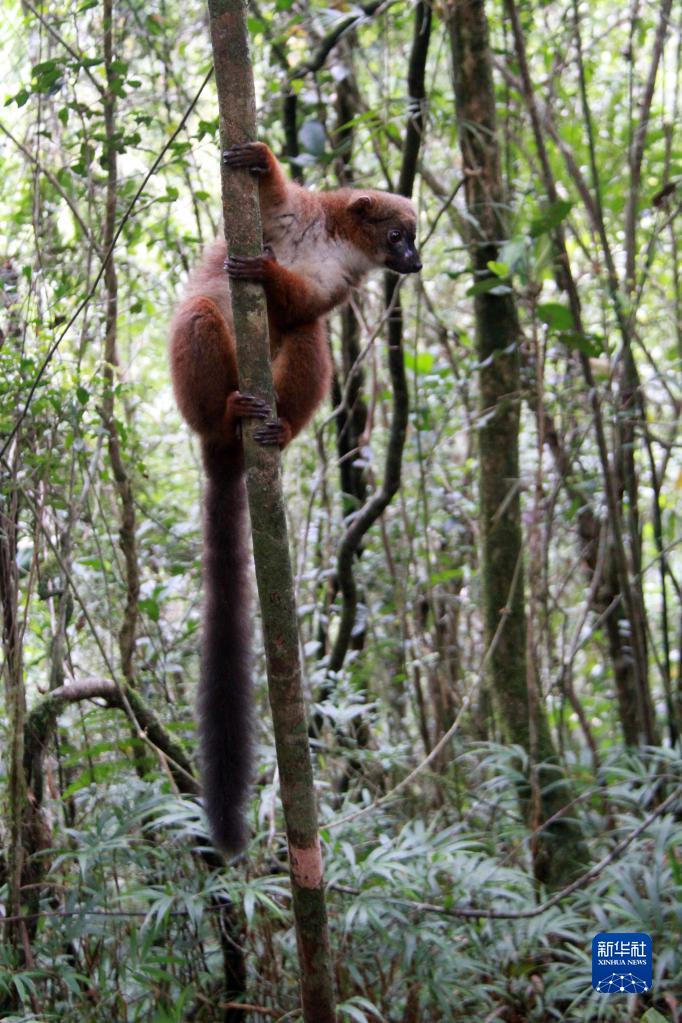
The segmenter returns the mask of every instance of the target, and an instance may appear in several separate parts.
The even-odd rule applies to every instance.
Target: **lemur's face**
[[[382,266],[403,274],[419,272],[423,267],[415,242],[417,221],[413,204],[406,198],[388,193],[371,192],[359,194],[352,199],[350,207],[358,226],[358,242],[376,266]]]
[[[387,268],[403,274],[418,272],[422,269],[422,263],[415,244],[416,228],[416,223],[397,224],[389,227],[386,233],[386,255],[385,264]]]

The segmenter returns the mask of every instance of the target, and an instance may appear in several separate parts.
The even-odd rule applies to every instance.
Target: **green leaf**
[[[487,261],[487,268],[499,278],[505,278],[509,276],[510,268],[505,262]]]
[[[86,769],[81,774],[74,782],[65,789],[64,793],[64,797],[69,797],[94,783],[104,782],[109,780],[124,769],[126,762],[125,760],[119,759],[119,760],[93,764],[92,767]]]
[[[569,347],[580,351],[588,357],[593,358],[600,356],[604,352],[603,339],[597,335],[589,334],[581,334],[576,331],[558,331],[558,339]]]
[[[468,289],[466,293],[469,297],[488,293],[492,293],[496,295],[511,293],[512,289],[510,286],[501,283],[499,278],[495,276],[477,282],[473,286]]]
[[[463,578],[463,570],[460,568],[452,568],[431,574],[431,583],[434,584],[445,583],[454,580]]]
[[[160,618],[160,606],[158,602],[152,598],[147,599],[143,599],[139,601],[139,608],[149,616],[152,621],[158,622]]]
[[[32,77],[38,77],[46,73],[50,73],[55,70],[59,70],[59,63],[54,58],[34,65],[31,72]]]
[[[164,28],[162,18],[157,14],[152,15],[148,15],[145,21],[145,24],[148,32],[152,35],[158,35],[163,34]]]
[[[551,330],[560,331],[568,331],[574,329],[574,324],[572,314],[568,308],[558,303],[546,303],[538,306],[538,314],[541,320],[549,326]]]
[[[506,264],[508,267],[508,277],[518,273],[523,284],[528,281],[528,265],[529,245],[527,237],[516,237],[508,240],[502,245],[499,251],[499,262]]]
[[[32,70],[32,75],[35,79],[34,88],[35,92],[43,94],[50,92],[54,89],[55,92],[59,86],[62,75],[62,68],[55,62],[45,62],[44,64],[38,65]]]
[[[413,353],[405,351],[404,356],[404,363],[407,368],[419,374],[427,374],[432,370],[435,363],[435,357],[427,352],[420,352],[415,355]]]
[[[651,1008],[644,1013],[644,1014],[641,1018],[641,1023],[669,1023],[669,1021],[660,1013],[654,1008]]]
[[[557,200],[556,202],[549,204],[545,210],[531,221],[529,234],[535,238],[548,233],[564,220],[572,208],[572,202],[565,200]]]
[[[78,386],[76,390],[76,395],[78,400],[82,405],[86,405],[89,399],[89,391],[82,386]]]
[[[25,105],[29,98],[30,92],[26,89],[22,87],[16,95],[7,99],[4,106],[9,106],[12,102],[16,102],[18,107]]]
[[[365,1013],[363,1012],[356,1006],[349,1003],[344,1003],[338,1006],[338,1010],[341,1015],[350,1018],[358,1023],[368,1023],[368,1019]]]
[[[254,36],[263,34],[265,26],[262,20],[253,16],[247,17],[247,24],[250,36]]]

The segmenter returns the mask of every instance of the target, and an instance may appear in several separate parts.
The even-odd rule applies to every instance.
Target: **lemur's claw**
[[[253,433],[253,439],[258,443],[264,446],[282,446],[288,441],[288,432],[284,423],[280,420],[275,420],[258,427]]]
[[[258,142],[234,145],[223,152],[222,157],[223,164],[234,169],[244,169],[256,174],[266,173],[268,169],[267,151],[263,144]]]
[[[231,278],[256,281],[264,281],[269,269],[274,260],[273,256],[266,252],[258,256],[230,256],[225,260],[224,269]]]
[[[268,418],[270,414],[270,408],[268,403],[254,395],[247,393],[236,391],[230,395],[229,400],[232,413],[238,417],[261,419],[264,420]]]

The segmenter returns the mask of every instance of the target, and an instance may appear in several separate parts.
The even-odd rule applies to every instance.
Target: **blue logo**
[[[639,994],[651,989],[653,980],[652,939],[648,934],[639,932],[603,932],[594,937],[592,943],[592,986],[598,992],[604,994]]]

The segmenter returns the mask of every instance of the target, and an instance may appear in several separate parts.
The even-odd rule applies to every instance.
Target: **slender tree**
[[[479,489],[482,532],[482,587],[485,639],[489,651],[489,675],[509,738],[529,753],[531,768],[529,776],[530,794],[523,788],[522,799],[534,830],[534,867],[537,878],[555,887],[580,872],[588,856],[579,827],[570,816],[571,791],[561,776],[544,708],[538,696],[537,681],[528,668],[519,479],[519,417],[520,399],[519,326],[513,294],[507,289],[502,295],[491,289],[489,264],[498,260],[500,245],[507,236],[504,195],[497,139],[496,106],[486,12],[483,0],[452,0],[447,10],[453,64],[455,103],[465,182],[466,201],[471,222],[468,240],[476,291],[474,300],[477,351],[480,368]]]
[[[296,609],[278,450],[255,444],[248,421],[244,431],[244,451],[257,583],[261,607],[269,687],[289,853],[290,872],[299,955],[303,1015],[306,1023],[333,1023],[335,1016],[321,853],[302,681]],[[208,0],[220,115],[220,137],[223,148],[255,138],[255,103],[244,0]],[[240,389],[262,396],[273,409],[275,405],[269,349],[266,310],[262,286],[236,280],[231,286]],[[255,255],[263,249],[256,185],[247,173],[231,173],[223,167],[222,189],[225,234],[229,252]]]
[[[2,608],[2,628],[4,659],[5,700],[9,722],[9,743],[6,751],[7,797],[7,904],[10,911],[5,915],[19,917],[22,906],[21,887],[24,857],[23,825],[27,799],[26,781],[23,763],[24,751],[24,722],[26,711],[26,699],[24,685],[22,626],[20,618],[17,548],[19,505],[19,492],[16,482],[18,461],[16,447],[10,454],[13,469],[4,461],[2,474],[3,492],[0,501],[0,604]],[[22,947],[23,923],[15,921],[6,925],[6,937],[19,951]]]
[[[104,234],[104,249],[107,254],[104,270],[106,300],[104,388],[102,413],[108,439],[109,456],[120,505],[120,523],[119,540],[124,559],[126,592],[124,613],[119,631],[119,645],[122,673],[128,684],[134,683],[134,658],[140,582],[136,540],[136,518],[134,494],[129,470],[125,463],[118,424],[116,420],[114,391],[119,364],[118,341],[118,278],[114,252],[118,187],[116,93],[120,86],[115,64],[113,0],[104,0],[103,45],[106,85],[102,98],[104,112],[105,156],[107,175]]]
[[[403,452],[408,427],[409,397],[403,350],[403,321],[398,282],[395,275],[387,274],[384,283],[385,302],[388,313],[388,361],[393,397],[393,410],[382,485],[355,515],[340,544],[337,567],[339,587],[343,597],[342,615],[337,637],[330,655],[329,667],[333,672],[341,669],[348,650],[355,620],[358,598],[353,569],[353,561],[365,535],[387,508],[400,487]],[[408,70],[408,86],[411,105],[403,147],[401,168],[397,192],[411,198],[416,175],[423,128],[424,77],[431,33],[431,7],[421,2],[416,5],[412,45]]]

